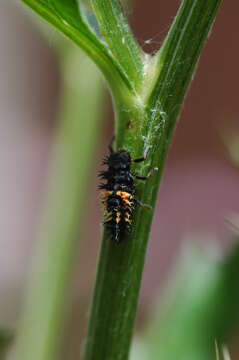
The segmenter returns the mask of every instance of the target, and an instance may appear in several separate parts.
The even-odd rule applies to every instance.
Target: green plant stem
[[[157,166],[160,170],[146,184],[137,186],[137,196],[145,203],[151,204],[154,209],[162,173],[175,124],[190,82],[192,79],[197,62],[221,1],[217,0],[184,0],[159,55],[148,64],[148,73],[159,74],[150,84],[147,78],[145,84],[146,90],[142,85],[143,93],[140,99],[136,99],[131,108],[127,108],[129,125],[117,140],[117,146],[130,150],[133,156],[142,154],[147,146],[152,146],[149,158],[140,168],[140,173],[146,174],[150,168]],[[85,360],[94,360],[97,353],[97,360],[126,360],[128,357],[135,319],[141,281],[147,246],[153,215],[153,211],[138,209],[135,214],[132,232],[120,245],[114,244],[104,232],[91,311],[85,354]],[[117,122],[126,124],[127,113],[121,104],[120,108],[116,109],[118,117]],[[138,115],[138,121],[131,118],[131,114]]]
[[[144,53],[137,43],[133,35],[126,19],[123,13],[123,10],[119,0],[92,0],[91,2],[101,29],[106,40],[112,52],[118,60],[128,77],[132,83],[133,88],[137,88],[137,86],[143,79],[143,59]]]
[[[34,262],[34,272],[31,281],[24,314],[20,327],[17,348],[17,359],[26,360],[54,360],[61,341],[62,330],[64,323],[70,277],[78,242],[80,226],[84,219],[84,209],[92,161],[94,145],[98,138],[99,130],[99,118],[102,110],[103,90],[100,75],[94,65],[75,47],[71,47],[66,53],[62,62],[63,84],[63,90],[60,114],[61,120],[59,132],[56,143],[56,151],[54,159],[54,167],[46,210],[42,227],[39,236],[39,244]]]
[[[155,115],[152,119],[156,119],[149,124],[153,127],[160,117],[164,120],[165,115],[171,120],[166,123],[167,139],[171,138],[185,94],[193,77],[194,73],[201,51],[216,15],[219,6],[221,1],[214,0],[206,1],[199,1],[185,0],[182,4],[177,16],[162,47],[156,56],[158,64],[158,76],[155,77],[156,83],[148,100],[149,111],[153,111]]]

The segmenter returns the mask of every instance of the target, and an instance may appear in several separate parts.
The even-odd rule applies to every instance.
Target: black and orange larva
[[[100,178],[107,182],[100,184],[99,188],[104,190],[102,197],[102,201],[104,205],[105,214],[104,215],[104,224],[111,234],[112,240],[116,243],[120,243],[126,234],[131,230],[133,213],[136,206],[139,206],[147,208],[151,208],[150,206],[142,203],[135,196],[135,179],[147,180],[157,168],[153,168],[147,176],[140,176],[133,174],[131,167],[132,163],[138,163],[146,160],[149,148],[146,151],[144,155],[140,158],[132,160],[129,151],[123,149],[115,152],[110,143],[109,148],[110,154],[103,160],[103,164],[107,166],[108,169],[99,173]]]

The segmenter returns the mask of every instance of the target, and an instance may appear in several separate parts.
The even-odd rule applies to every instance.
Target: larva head
[[[131,157],[128,151],[124,150],[120,150],[120,151],[110,154],[109,158],[108,159],[109,170],[118,171],[123,170],[125,171],[130,170],[131,164]]]

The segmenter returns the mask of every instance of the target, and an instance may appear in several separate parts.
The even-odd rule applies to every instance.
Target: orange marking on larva
[[[103,203],[107,202],[108,199],[110,195],[112,195],[113,192],[111,191],[104,191],[106,192],[102,192],[101,195],[101,199]]]
[[[130,193],[123,191],[117,191],[116,195],[119,196],[125,200],[130,198],[132,195]]]
[[[130,200],[133,198],[131,194],[127,192],[123,191],[117,191],[116,195],[122,198],[125,204],[131,206],[132,206],[133,203]]]
[[[110,195],[114,192],[110,191],[103,191],[105,192],[101,192],[100,194],[100,198],[102,205],[103,203],[102,209],[103,213],[106,209],[106,204]]]
[[[108,199],[110,195],[111,196],[113,192],[113,191],[105,191],[105,198]]]
[[[128,200],[124,200],[125,204],[129,206],[130,208],[133,204],[134,203]]]

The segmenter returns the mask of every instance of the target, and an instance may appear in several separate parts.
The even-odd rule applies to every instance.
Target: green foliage
[[[107,81],[113,97],[116,122],[116,148],[126,147],[133,156],[141,156],[146,147],[150,147],[150,156],[137,172],[145,175],[152,167],[158,167],[159,171],[144,185],[137,186],[137,194],[140,199],[154,208],[166,158],[174,129],[186,92],[193,77],[197,62],[214,20],[221,0],[184,0],[160,51],[154,56],[145,55],[136,42],[118,1],[92,0],[91,4],[101,32],[104,37],[104,42],[98,32],[93,32],[82,15],[81,8],[75,0],[22,0],[84,50],[99,67]],[[133,230],[125,242],[118,247],[110,241],[106,233],[104,233],[85,349],[85,360],[99,359],[106,360],[126,360],[128,356],[135,318],[142,274],[153,215],[153,211],[138,209],[135,214]],[[54,352],[56,331],[59,326],[58,317],[62,305],[61,300],[55,311],[46,311],[44,324],[48,324],[48,317],[53,316],[49,334],[40,335],[41,342],[37,343],[37,328],[32,330],[32,338],[27,346],[27,340],[31,333],[30,319],[34,318],[35,305],[33,305],[25,327],[24,350],[21,360],[30,360],[35,348],[39,348],[37,360],[49,360]],[[55,279],[64,285],[69,275],[61,270],[68,267],[71,257],[65,259],[64,246],[61,252],[48,251],[46,256],[48,265],[52,262],[59,265],[49,277],[47,275],[51,268],[46,267],[38,290],[39,298],[34,296],[31,302],[49,310],[54,301],[44,302],[43,295]],[[66,232],[61,232],[61,225],[46,233],[49,240],[59,234],[64,244],[68,234],[73,234],[70,221]],[[69,141],[72,137],[77,149],[77,138],[78,134],[69,122],[69,127],[63,128],[69,130]],[[71,191],[65,199],[70,207],[71,202],[76,205]],[[66,287],[62,286],[55,293],[62,297]],[[73,251],[72,242],[67,247],[67,253]],[[83,181],[78,173],[77,184]],[[58,203],[57,195],[52,202]],[[69,214],[75,219],[75,212]],[[90,100],[94,98],[93,89]],[[69,172],[69,178],[75,174]],[[71,102],[71,94],[67,100]],[[72,167],[78,167],[75,162]],[[55,210],[53,206],[51,217]],[[42,344],[47,344],[44,350]]]
[[[138,340],[143,360],[165,359],[172,360],[176,359],[181,360],[215,360],[215,340],[219,344],[227,343],[232,332],[238,327],[239,319],[237,308],[239,297],[237,282],[237,277],[239,265],[239,249],[238,244],[225,259],[215,255],[219,253],[218,249],[208,246],[204,248],[188,246],[184,250],[179,262],[174,270],[171,281],[164,295],[164,299],[160,301],[161,305],[154,310],[152,317],[141,341]],[[217,355],[228,353],[225,347],[217,346]],[[134,359],[134,351],[131,358]]]

